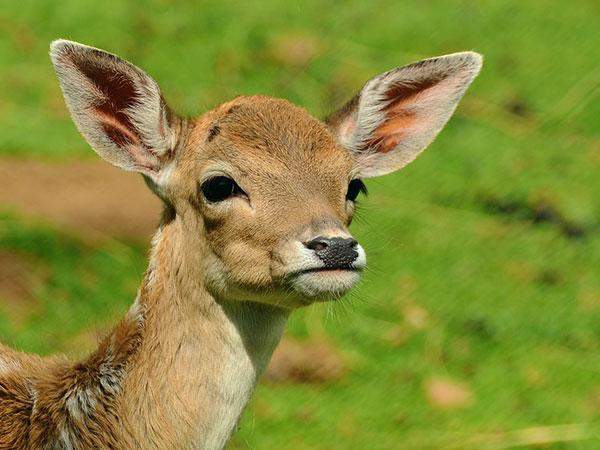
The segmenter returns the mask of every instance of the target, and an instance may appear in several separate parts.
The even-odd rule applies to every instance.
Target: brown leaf
[[[470,405],[473,401],[473,393],[467,385],[461,382],[447,378],[437,377],[432,377],[424,381],[424,387],[425,395],[429,403],[434,407],[440,409],[456,409],[463,408]]]
[[[328,343],[322,342],[300,342],[284,339],[277,348],[266,371],[264,378],[267,382],[278,383],[325,383],[338,381],[346,374],[346,368],[344,362],[336,349]]]
[[[316,37],[307,34],[299,33],[290,33],[290,34],[282,36],[275,40],[272,50],[273,58],[280,63],[290,66],[297,67],[305,67],[320,53],[322,45]]]
[[[405,305],[402,312],[403,312],[404,319],[407,324],[414,329],[421,330],[427,327],[429,320],[429,314],[426,309],[419,305],[413,302],[412,302]]]
[[[400,347],[406,344],[409,340],[411,336],[405,326],[395,325],[385,334],[384,338],[391,344],[396,347]]]

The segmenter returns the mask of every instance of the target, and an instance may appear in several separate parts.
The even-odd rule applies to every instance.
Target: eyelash
[[[354,179],[349,182],[347,193],[345,198],[350,201],[355,202],[359,194],[362,193],[365,195],[368,195],[368,191],[366,186],[362,180],[358,179]]]

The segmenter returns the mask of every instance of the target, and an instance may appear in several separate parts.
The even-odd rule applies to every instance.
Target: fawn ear
[[[411,162],[430,144],[449,119],[467,88],[479,72],[482,64],[482,56],[472,52],[463,52],[426,60],[394,69],[371,79],[353,99],[326,120],[343,146],[352,152],[357,160],[361,176],[366,177],[383,175],[399,169]]]
[[[170,160],[176,144],[180,120],[172,114],[162,98],[157,83],[140,69],[114,55],[101,50],[66,40],[58,40],[51,43],[50,53],[65,99],[73,120],[81,133],[96,152],[104,159],[114,165],[127,170],[140,172],[157,182],[160,172]]]

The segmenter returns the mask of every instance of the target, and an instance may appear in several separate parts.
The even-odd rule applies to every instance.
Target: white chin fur
[[[295,276],[290,281],[291,287],[297,292],[308,297],[314,297],[335,298],[343,296],[346,293],[359,281],[361,275],[359,271],[341,270],[331,270],[327,271],[321,271],[302,273]]]

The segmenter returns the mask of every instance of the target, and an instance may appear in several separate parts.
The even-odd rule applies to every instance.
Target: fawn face
[[[349,185],[358,183],[355,161],[351,154],[340,145],[325,125],[301,109],[285,101],[266,97],[241,97],[208,114],[197,126],[192,140],[185,150],[188,173],[176,176],[181,180],[190,180],[184,191],[193,199],[191,203],[201,215],[207,243],[210,250],[206,273],[210,285],[238,298],[256,295],[256,291],[270,291],[279,300],[285,297],[285,305],[342,295],[356,282],[366,264],[364,250],[352,239],[347,227],[353,216],[356,192],[349,192]]]
[[[365,190],[362,178],[386,174],[407,165],[429,144],[445,124],[479,69],[482,57],[474,53],[461,53],[424,61],[390,71],[371,79],[348,104],[323,123],[287,101],[266,97],[240,97],[190,121],[175,116],[164,103],[156,82],[141,70],[111,54],[68,41],[54,41],[51,54],[69,110],[79,130],[102,158],[117,166],[142,173],[154,191],[173,209],[183,223],[185,239],[202,241],[201,280],[217,297],[275,303],[288,308],[341,296],[357,283],[366,264],[365,252],[348,231],[358,194]]]

